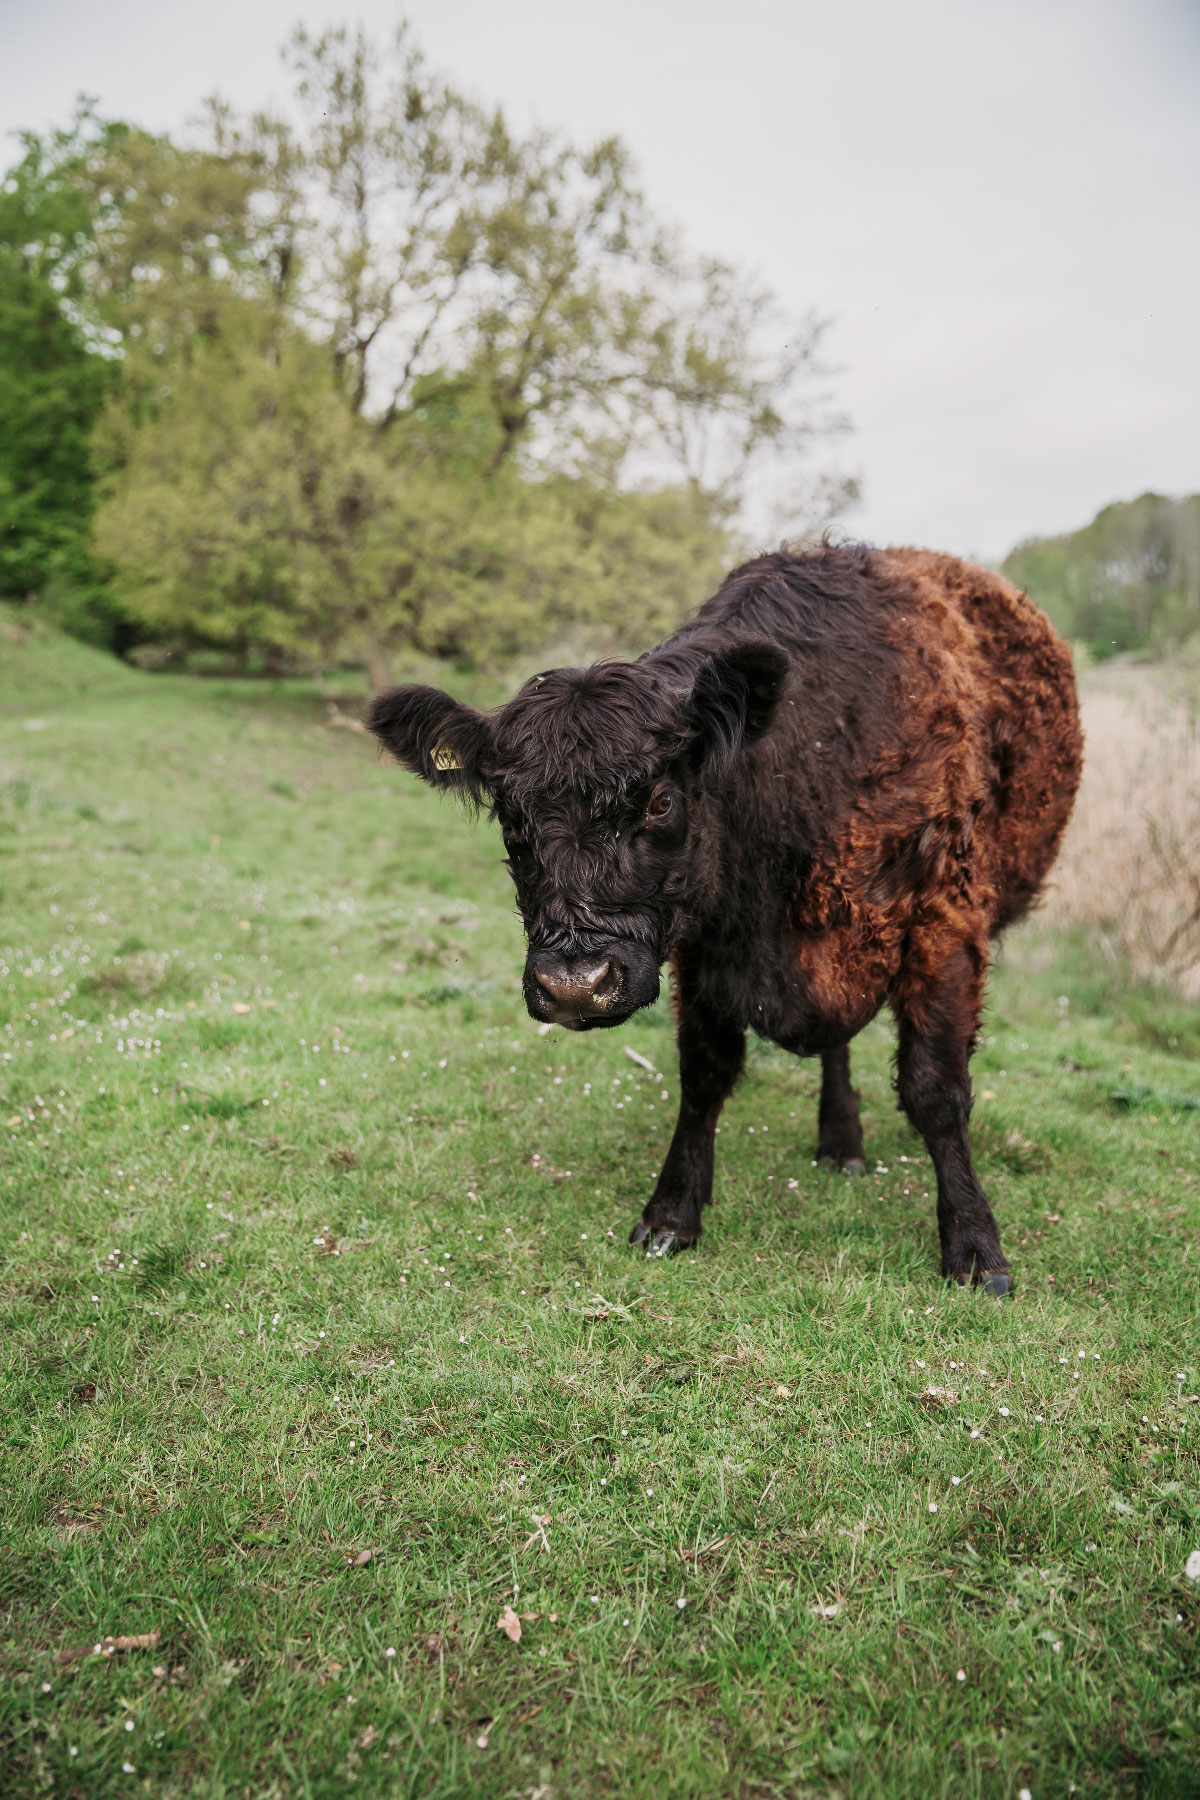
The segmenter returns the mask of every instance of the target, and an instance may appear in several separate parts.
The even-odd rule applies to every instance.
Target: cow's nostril
[[[597,970],[588,974],[589,987],[593,997],[602,998],[609,997],[619,985],[619,976],[614,970],[611,961],[605,961]]]
[[[552,999],[556,1001],[563,998],[569,984],[564,972],[558,968],[542,968],[534,967],[533,974],[538,987]]]

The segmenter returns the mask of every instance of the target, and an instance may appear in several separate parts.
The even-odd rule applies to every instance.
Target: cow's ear
[[[481,766],[490,742],[490,726],[485,716],[436,689],[420,685],[388,689],[375,698],[368,719],[369,728],[401,763],[435,787],[457,791],[478,804],[484,788]]]
[[[762,735],[770,723],[789,667],[785,654],[775,646],[763,641],[746,641],[706,659],[697,676],[688,709],[696,764],[727,766],[740,748]]]

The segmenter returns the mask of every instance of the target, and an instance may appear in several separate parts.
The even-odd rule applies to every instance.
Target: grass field
[[[624,1244],[670,1131],[677,1080],[666,1004],[617,1034],[539,1035],[519,1002],[520,936],[496,837],[421,791],[303,691],[149,678],[6,625],[0,644],[0,1099],[5,1471],[0,1790],[4,1795],[650,1797],[1200,1795],[1200,1587],[1184,1570],[1200,1541],[1198,1013],[1117,999],[1085,953],[1030,927],[1007,947],[976,1060],[978,1156],[1018,1283],[1014,1306],[941,1287],[928,1161],[893,1105],[888,1026],[870,1027],[856,1048],[871,1171],[857,1182],[814,1168],[816,1069],[758,1045],[723,1122],[716,1205],[700,1252],[648,1266]],[[148,1634],[144,1647],[95,1653],[97,1642]],[[519,1643],[497,1627],[506,1606],[520,1618]]]

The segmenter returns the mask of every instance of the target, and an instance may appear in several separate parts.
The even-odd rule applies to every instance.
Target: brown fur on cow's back
[[[965,950],[982,970],[989,940],[1028,910],[1054,861],[1078,786],[1082,745],[1070,652],[1036,605],[1001,577],[954,558],[920,550],[824,549],[791,558],[769,557],[736,572],[695,621],[705,633],[741,626],[790,650],[791,670],[770,731],[753,751],[753,771],[728,794],[729,832],[747,842],[772,838],[797,858],[797,877],[787,909],[796,973],[812,1005],[807,1034],[845,1042],[889,998],[932,989],[936,972]]]
[[[923,628],[918,634],[933,651],[922,661],[955,691],[974,754],[969,757],[972,793],[968,798],[978,842],[978,874],[993,891],[989,925],[993,936],[1028,910],[1056,856],[1072,807],[1081,772],[1083,744],[1070,650],[1029,597],[999,575],[952,557],[915,549],[889,549],[873,558],[882,574],[910,596]]]

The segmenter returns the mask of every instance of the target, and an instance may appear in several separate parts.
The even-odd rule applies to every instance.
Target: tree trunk
[[[381,638],[371,620],[366,619],[363,628],[367,675],[370,688],[373,694],[392,685],[392,678],[388,654]]]

